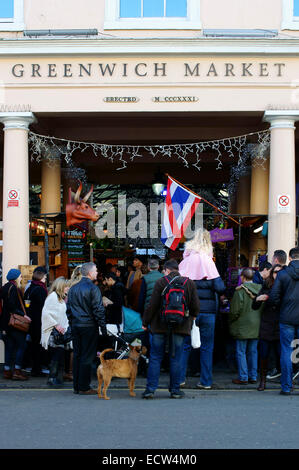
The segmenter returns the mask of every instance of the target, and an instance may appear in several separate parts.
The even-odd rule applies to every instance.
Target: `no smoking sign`
[[[19,207],[20,199],[20,191],[17,189],[12,189],[8,191],[8,207]]]
[[[290,201],[291,203],[290,195],[288,194],[281,194],[283,195],[278,195],[277,200],[277,212],[280,213],[290,213]]]

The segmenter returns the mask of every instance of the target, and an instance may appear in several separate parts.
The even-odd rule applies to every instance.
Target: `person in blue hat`
[[[5,345],[5,354],[4,377],[5,379],[16,380],[28,380],[27,376],[23,374],[21,370],[24,352],[26,347],[26,333],[9,326],[10,314],[15,313],[24,316],[25,309],[23,297],[20,287],[21,279],[21,271],[17,269],[10,269],[7,275],[7,283],[1,288],[1,297],[3,301],[3,309],[2,311],[0,328],[3,332],[3,337]],[[30,318],[26,314],[26,318]]]

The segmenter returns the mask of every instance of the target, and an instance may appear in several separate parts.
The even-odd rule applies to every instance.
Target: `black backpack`
[[[166,286],[161,294],[163,302],[161,313],[161,318],[162,322],[167,324],[170,327],[175,327],[182,324],[189,315],[189,312],[186,303],[185,288],[188,278],[180,276],[176,276],[172,279],[167,276],[165,278],[167,282]]]

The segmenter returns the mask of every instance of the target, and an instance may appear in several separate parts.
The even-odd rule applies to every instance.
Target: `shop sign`
[[[280,213],[290,213],[290,205],[291,199],[289,194],[283,194],[277,196],[277,212]]]
[[[210,230],[211,240],[213,243],[220,242],[225,242],[229,241],[234,240],[234,238],[233,229],[221,229],[217,228],[211,231]]]
[[[109,103],[136,103],[140,100],[139,99],[138,97],[105,97],[103,100],[104,102]]]
[[[76,229],[74,230],[66,230],[62,232],[63,248],[68,251],[68,266],[72,269],[79,265],[82,265],[86,260],[86,253],[85,249],[86,245],[86,233]]]
[[[265,62],[261,62],[254,60],[250,62],[244,62],[240,59],[233,62],[226,62],[217,58],[212,62],[208,59],[204,58],[199,62],[192,60],[185,62],[172,61],[168,60],[165,62],[152,62],[144,59],[144,62],[140,62],[117,60],[110,62],[100,63],[95,59],[90,59],[86,62],[81,63],[75,62],[65,63],[61,60],[56,60],[55,63],[33,63],[24,60],[23,63],[15,63],[11,64],[10,69],[11,76],[18,79],[27,78],[34,78],[35,80],[40,78],[59,79],[85,78],[89,79],[96,78],[113,78],[130,80],[134,77],[139,79],[142,78],[157,78],[170,77],[175,73],[180,74],[180,77],[186,79],[191,78],[218,78],[228,80],[232,77],[244,78],[253,77],[265,78],[267,79],[276,77],[283,78],[285,75],[287,63],[279,62],[275,59]]]
[[[17,189],[12,189],[8,191],[8,203],[7,207],[19,207],[20,199],[20,191]]]
[[[153,97],[153,102],[158,103],[184,103],[188,102],[189,103],[198,101],[198,98],[194,96],[161,96],[163,97],[157,96],[159,97]]]

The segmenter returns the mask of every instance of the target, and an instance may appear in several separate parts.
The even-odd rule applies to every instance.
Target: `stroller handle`
[[[118,339],[121,342],[128,347],[129,347],[129,343],[128,343],[120,336],[115,334],[108,329],[107,328],[107,332],[111,335]]]

